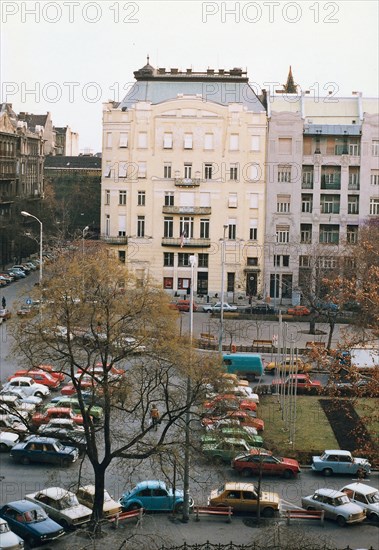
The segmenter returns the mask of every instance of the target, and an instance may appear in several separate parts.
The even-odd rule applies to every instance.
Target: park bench
[[[142,518],[144,513],[144,509],[143,508],[139,508],[137,509],[119,513],[113,517],[108,520],[110,523],[114,523],[113,527],[116,529],[118,528],[119,521],[126,519],[134,518],[138,518],[137,522],[137,526],[141,526],[142,522]]]
[[[321,521],[322,526],[324,526],[324,514],[325,514],[324,510],[313,510],[295,509],[290,510],[286,510],[285,513],[287,520],[287,525],[289,525],[291,519],[319,520]]]
[[[273,348],[273,344],[272,340],[264,339],[255,339],[254,341],[253,339],[253,343],[252,347],[257,349],[268,348],[271,350]]]
[[[196,521],[200,521],[200,515],[216,516],[227,517],[227,522],[230,523],[233,512],[231,507],[221,507],[223,506],[218,507],[204,506],[205,507],[198,506],[194,506],[194,512],[196,515]]]

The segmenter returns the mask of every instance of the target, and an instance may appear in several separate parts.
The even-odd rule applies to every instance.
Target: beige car
[[[265,373],[270,374],[275,374],[275,372],[279,372],[279,368],[282,372],[289,373],[306,373],[311,371],[312,367],[309,363],[305,363],[300,359],[295,358],[292,363],[291,358],[287,357],[284,363],[279,364],[279,363],[272,362],[268,363],[265,367]]]
[[[80,504],[86,506],[92,510],[94,501],[95,491],[95,486],[93,485],[81,486],[76,493],[77,498]],[[121,512],[121,505],[110,496],[107,490],[104,490],[104,496],[103,511],[104,517],[108,518],[116,515]]]
[[[208,499],[208,506],[228,506],[232,507],[233,511],[251,513],[251,512],[257,513],[258,497],[257,491],[253,483],[235,482],[227,482],[218,489],[212,491]],[[263,517],[273,517],[280,509],[280,498],[278,493],[262,491],[260,498],[260,512]]]

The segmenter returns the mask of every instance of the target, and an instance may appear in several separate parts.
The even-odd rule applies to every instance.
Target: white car
[[[3,550],[17,550],[15,549],[22,550],[24,547],[24,542],[21,538],[11,531],[8,524],[6,520],[0,518],[0,549]]]
[[[336,521],[340,527],[349,524],[358,523],[366,520],[366,512],[359,506],[350,500],[345,493],[332,489],[322,488],[317,490],[313,494],[306,497],[302,497],[301,502],[302,508],[309,510],[324,510],[325,514],[325,517]]]
[[[0,395],[4,394],[9,395],[15,395],[24,403],[34,404],[37,408],[42,402],[44,400],[40,397],[38,397],[33,395],[29,395],[29,396],[24,392],[22,388],[18,387],[17,388],[13,388],[8,390],[1,390]]]
[[[25,411],[31,416],[36,410],[36,405],[34,404],[22,401],[17,395],[9,393],[2,393],[0,396],[0,410],[3,414],[4,405],[7,405],[11,411],[12,410],[16,412]]]
[[[52,487],[26,495],[25,499],[41,506],[50,517],[61,525],[66,529],[72,527],[84,524],[90,520],[92,513],[92,509],[80,504],[75,494],[60,487]]]
[[[366,484],[358,482],[356,482],[345,486],[340,490],[348,496],[350,500],[365,510],[368,518],[373,521],[379,521],[379,490]]]
[[[9,432],[1,431],[0,434],[0,452],[6,452],[11,450],[15,444],[19,442],[19,436],[18,434]],[[2,548],[1,546],[0,544],[0,548]]]
[[[44,397],[49,395],[50,391],[47,386],[40,384],[36,383],[32,378],[28,377],[23,377],[15,377],[11,380],[3,385],[3,389],[8,390],[14,388],[21,388],[25,394],[29,396],[31,395],[39,397]]]
[[[220,312],[221,310],[221,305],[223,306],[222,308],[224,312],[237,312],[238,310],[237,306],[234,306],[229,304],[225,302],[223,304],[220,302],[218,302],[213,305],[209,304],[203,306],[203,311],[206,312]]]
[[[78,499],[80,503],[92,509],[93,507],[95,492],[95,485],[87,485],[79,488],[76,494]],[[120,504],[112,498],[109,494],[107,490],[104,490],[104,498],[103,511],[104,517],[110,517],[114,516],[122,510]]]
[[[8,414],[0,414],[0,430],[5,432],[16,433],[22,437],[28,432],[28,428],[24,423],[19,420],[21,419],[14,415]]]

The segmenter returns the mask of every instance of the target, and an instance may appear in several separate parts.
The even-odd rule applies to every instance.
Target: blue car
[[[27,542],[30,547],[38,546],[46,542],[54,540],[62,536],[65,532],[61,525],[49,518],[44,510],[39,506],[26,500],[21,500],[8,503],[1,507],[0,512],[0,517],[7,521],[11,530]]]
[[[184,494],[182,490],[176,490],[174,495],[172,490],[168,488],[163,481],[154,480],[139,482],[132,490],[123,494],[119,501],[122,507],[123,511],[128,511],[142,508],[147,511],[174,511],[180,514],[183,510],[183,506]],[[193,499],[190,497],[190,508],[193,508]]]

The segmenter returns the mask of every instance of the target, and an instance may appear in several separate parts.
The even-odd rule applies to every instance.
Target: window
[[[238,204],[238,202],[237,193],[229,193],[228,202],[228,207],[231,208],[237,208]]]
[[[357,195],[348,195],[348,214],[359,214],[359,196]]]
[[[212,164],[210,163],[206,163],[204,166],[204,179],[208,180],[212,179]]]
[[[112,134],[111,132],[107,132],[106,135],[106,148],[112,148]]]
[[[146,162],[138,162],[138,178],[146,178]]]
[[[164,201],[164,205],[167,206],[174,206],[174,192],[166,192],[165,194]]]
[[[209,260],[209,255],[205,253],[199,253],[198,256],[198,267],[201,268],[208,268]]]
[[[281,183],[290,183],[291,181],[291,166],[289,165],[279,165],[278,168],[278,182]]]
[[[373,140],[372,143],[372,156],[379,156],[379,140]]]
[[[230,168],[229,179],[231,180],[238,181],[238,164],[236,163],[232,163],[234,164],[230,164]]]
[[[336,258],[325,256],[327,257],[320,257],[318,261],[318,267],[321,269],[334,269],[337,267],[337,263],[338,263]]]
[[[371,170],[371,185],[379,185],[379,170]]]
[[[253,151],[260,151],[260,136],[251,136],[251,143],[250,150]]]
[[[258,203],[259,195],[256,193],[251,193],[250,196],[250,201],[249,208],[254,208],[254,209],[258,208]]]
[[[174,253],[170,252],[165,252],[164,255],[163,261],[163,265],[166,267],[173,267],[174,265]]]
[[[329,244],[339,244],[339,225],[325,225],[321,224],[320,226],[319,241],[320,243]]]
[[[321,194],[320,199],[320,205],[321,213],[324,214],[339,214],[340,210],[340,195],[333,195]]]
[[[126,162],[120,162],[118,166],[118,174],[120,178],[124,178],[127,177],[127,173],[128,163]]]
[[[209,219],[200,219],[200,238],[207,239],[209,239]]]
[[[278,226],[276,227],[276,231],[277,243],[288,243],[289,241],[289,233],[290,229],[289,226],[284,225],[282,226]]]
[[[292,281],[293,277],[292,274],[283,274],[282,277],[282,282],[281,286],[282,290],[282,298],[286,298],[287,299],[292,297]]]
[[[126,259],[126,252],[124,251],[118,251],[118,259],[120,263],[125,263]]]
[[[290,211],[290,195],[277,195],[277,213],[289,213]]]
[[[144,237],[145,235],[145,216],[138,216],[137,219],[137,237]]]
[[[237,151],[239,148],[239,135],[237,134],[231,134],[230,137],[230,147],[229,147],[231,151]]]
[[[347,235],[346,233],[347,243],[350,244],[357,244],[358,240],[358,226],[356,225],[347,225]]]
[[[233,272],[228,272],[227,275],[227,292],[234,292],[235,288],[235,273]]]
[[[178,267],[186,267],[190,266],[190,264],[189,260],[190,254],[188,253],[179,253],[178,256]]]
[[[103,176],[106,178],[110,178],[111,176],[111,170],[112,170],[110,161],[107,161],[105,166]],[[21,168],[22,168],[21,173],[24,174],[24,163],[22,163]]]
[[[192,149],[193,147],[193,137],[192,133],[185,133],[184,136],[184,149]]]
[[[139,132],[138,135],[138,148],[143,148],[143,149],[147,148],[147,133],[145,132]]]
[[[292,138],[279,138],[278,141],[278,147],[279,153],[284,154],[291,154],[292,152]]]
[[[164,163],[164,178],[166,179],[170,179],[172,176],[172,167],[171,163]]]
[[[119,205],[126,205],[127,199],[127,191],[125,190],[120,190],[119,193]]]
[[[311,244],[312,242],[312,224],[301,224],[300,227],[300,242],[303,244]]]
[[[348,188],[352,190],[359,190],[360,186],[360,178],[359,167],[349,167],[349,179]]]
[[[181,290],[185,290],[190,289],[191,283],[191,279],[189,278],[178,278],[178,289]]]
[[[305,213],[312,213],[313,207],[313,195],[311,194],[303,194],[301,195],[302,201],[302,212]]]
[[[321,182],[321,189],[340,189],[340,167],[336,168],[331,167],[327,168],[322,167]]]
[[[165,217],[164,220],[164,237],[167,238],[172,238],[173,236],[173,218],[171,217]]]
[[[184,216],[180,218],[180,235],[184,237],[185,238],[193,238],[193,225],[194,221],[192,217]]]
[[[258,265],[258,257],[247,257],[247,266],[253,266],[257,267]]]
[[[249,226],[249,239],[255,241],[257,240],[257,220],[255,219],[250,219]]]
[[[303,166],[302,169],[302,188],[305,189],[313,189],[313,176],[314,172],[312,166]]]
[[[237,239],[236,238],[236,220],[232,219],[230,219],[228,223],[228,239],[233,240]]]
[[[105,205],[110,205],[110,190],[105,190]]]
[[[173,137],[172,133],[164,133],[163,140],[163,148],[166,149],[172,149],[173,145]]]
[[[370,198],[370,215],[379,215],[379,198]]]
[[[105,234],[106,236],[110,236],[110,215],[106,215],[105,218]]]
[[[360,146],[358,141],[356,142],[350,142],[348,146],[348,154],[354,156],[359,156],[360,154]]]
[[[190,163],[185,163],[184,166],[184,178],[187,179],[191,179],[192,177],[192,164]]]
[[[213,143],[214,137],[212,133],[206,133],[204,137],[204,150],[212,150],[214,149],[214,145]]]
[[[163,280],[163,288],[166,289],[173,289],[173,278],[171,277],[164,277]]]
[[[145,206],[145,204],[146,196],[145,191],[138,191],[137,200],[137,205],[140,206]]]
[[[122,148],[127,148],[128,146],[128,134],[126,133],[120,133],[119,138],[119,147]]]
[[[302,267],[307,268],[311,267],[311,261],[310,256],[301,255],[300,257],[299,255],[299,267]]]

